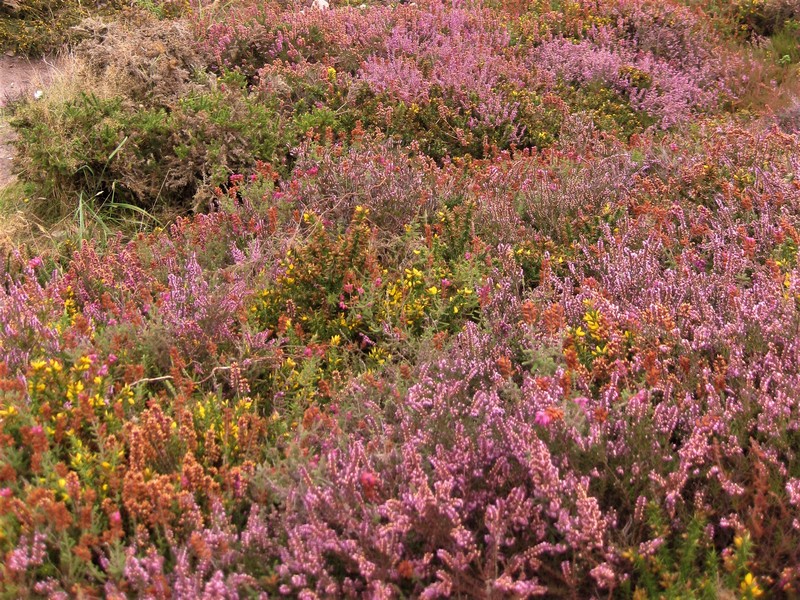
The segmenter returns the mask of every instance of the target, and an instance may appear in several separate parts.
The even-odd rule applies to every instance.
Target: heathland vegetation
[[[0,194],[0,598],[338,598],[721,598],[794,597],[800,587],[800,90],[800,4],[795,0],[421,0],[413,3],[331,1],[330,9],[269,0],[201,3],[153,0],[87,6],[78,0],[0,0],[0,45],[17,54],[59,56],[53,80],[0,110],[14,132],[15,178]]]

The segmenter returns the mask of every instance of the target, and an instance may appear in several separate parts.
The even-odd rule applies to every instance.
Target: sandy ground
[[[12,170],[13,158],[13,148],[11,144],[13,137],[13,133],[3,113],[3,108],[7,103],[26,95],[33,95],[39,85],[43,85],[56,69],[53,63],[47,60],[31,60],[26,58],[0,55],[0,189],[6,186],[13,181],[14,177]]]
[[[13,139],[10,129],[4,118],[0,117],[0,189],[8,185],[13,179],[12,169],[13,157],[13,152],[10,144]]]

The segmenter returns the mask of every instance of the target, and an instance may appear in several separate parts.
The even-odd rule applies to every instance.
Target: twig
[[[132,384],[126,384],[130,387],[141,384],[146,383],[158,382],[160,381],[171,380],[174,378],[170,375],[166,375],[158,377],[150,378],[143,378],[133,382]]]

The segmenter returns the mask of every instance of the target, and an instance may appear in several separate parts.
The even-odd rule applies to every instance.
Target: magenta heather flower
[[[24,573],[43,564],[46,556],[46,537],[43,532],[37,531],[31,536],[24,535],[20,536],[18,545],[9,555],[6,563],[9,569],[18,573]]]
[[[790,504],[797,506],[800,506],[800,479],[795,478],[790,480],[786,483],[786,489],[789,499]]]
[[[590,573],[601,589],[614,589],[616,582],[616,575],[612,567],[607,563],[602,563],[591,570]]]

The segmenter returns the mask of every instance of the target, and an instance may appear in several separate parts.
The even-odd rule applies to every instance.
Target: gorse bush
[[[773,35],[782,29],[789,20],[800,18],[800,4],[795,0],[774,0],[756,1],[748,0],[734,3],[737,18],[743,27],[757,35]]]
[[[23,175],[28,181],[39,184],[40,192],[50,199],[58,199],[68,207],[72,198],[84,191],[103,202],[114,197],[147,209],[164,206],[186,210],[204,199],[195,195],[205,189],[206,201],[212,186],[227,184],[229,175],[255,165],[256,159],[279,163],[278,150],[281,133],[275,112],[265,105],[251,101],[242,89],[223,80],[216,88],[196,91],[179,100],[171,108],[136,106],[123,96],[101,97],[87,92],[58,106],[32,105],[17,112],[14,123],[20,132],[20,163],[24,168]],[[42,210],[60,210],[50,202]]]

